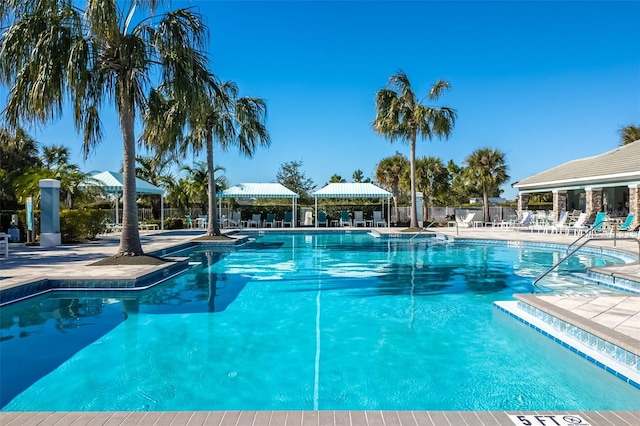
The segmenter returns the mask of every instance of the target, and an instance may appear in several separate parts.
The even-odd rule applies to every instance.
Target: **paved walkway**
[[[216,412],[90,413],[0,413],[0,422],[3,426],[32,424],[57,425],[111,424],[118,425],[149,424],[203,425],[348,425],[355,426],[378,425],[452,425],[476,426],[532,424],[514,420],[508,415],[532,416],[536,415],[543,419],[545,415],[578,414],[592,426],[640,426],[640,412],[588,412],[566,413],[562,412],[544,413],[472,412],[354,411],[250,412],[220,411]],[[87,266],[116,252],[120,240],[116,237],[104,237],[95,242],[49,248],[29,247],[23,244],[10,244],[9,258],[0,257],[0,290],[13,287],[43,278],[113,278],[138,276],[154,270],[156,266]],[[604,297],[576,297],[536,295],[542,307],[546,302],[555,313],[580,316],[584,322],[607,332],[626,335],[628,346],[640,355],[640,296]],[[569,244],[576,239],[572,236],[490,228],[449,228],[437,228],[433,231],[456,238],[470,238]],[[148,253],[185,243],[205,232],[201,230],[155,232],[141,235],[143,249]],[[640,249],[639,240],[599,240],[588,242],[589,246],[625,251],[638,257]],[[606,273],[640,282],[640,264],[636,262],[625,265],[602,269]],[[400,229],[376,228],[379,233],[399,233]],[[550,418],[544,424],[553,424]],[[293,229],[297,233],[305,229]]]

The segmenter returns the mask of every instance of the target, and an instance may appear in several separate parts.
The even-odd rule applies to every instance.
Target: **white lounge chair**
[[[580,234],[581,235],[591,227],[585,225],[587,218],[587,213],[580,213],[577,219],[571,226],[567,227],[567,234],[572,233],[576,235]]]
[[[366,223],[363,216],[363,211],[354,211],[354,213],[353,226],[357,227],[361,223],[363,227],[366,226]]]
[[[553,233],[562,233],[567,227],[566,223],[569,216],[568,211],[561,211],[558,220],[554,224],[546,226],[543,229],[544,233],[550,232]]]
[[[240,211],[233,211],[231,217],[226,219],[223,225],[223,227],[236,227],[240,226],[241,222],[241,215]]]
[[[455,217],[457,223],[459,227],[471,227],[476,216],[476,212],[468,212],[464,218],[461,218],[457,213]]]
[[[247,227],[251,227],[255,226],[257,228],[261,226],[262,219],[261,218],[261,214],[253,214],[251,219],[248,222],[248,223]]]
[[[387,223],[382,216],[382,211],[374,211],[373,214],[373,225],[376,227],[380,226],[387,227]]]

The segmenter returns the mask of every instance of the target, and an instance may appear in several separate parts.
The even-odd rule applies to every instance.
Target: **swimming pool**
[[[69,411],[74,410],[287,410],[308,409],[521,410],[611,410],[640,408],[639,391],[493,308],[494,300],[511,300],[513,293],[531,293],[531,280],[557,260],[558,253],[548,249],[481,244],[450,244],[428,240],[380,239],[363,233],[341,234],[301,234],[269,233],[234,251],[190,250],[189,257],[202,265],[142,293],[54,293],[4,307],[1,314],[0,389],[3,410]],[[620,262],[608,257],[581,255],[562,267],[565,271]]]

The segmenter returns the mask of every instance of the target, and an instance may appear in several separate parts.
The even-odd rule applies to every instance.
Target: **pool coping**
[[[591,426],[632,426],[640,424],[640,411],[633,410],[555,411],[402,411],[393,410],[341,411],[328,410],[324,411],[230,411],[153,411],[145,412],[0,412],[0,423],[4,426],[31,424],[60,425],[87,425],[91,424],[128,425],[197,425],[226,426],[230,425],[245,426],[305,426],[309,425],[330,426],[441,426],[445,425],[458,426],[510,426],[532,424],[523,422],[515,423],[510,416],[535,417],[547,421],[538,425],[561,424],[552,420],[552,416],[579,415]]]

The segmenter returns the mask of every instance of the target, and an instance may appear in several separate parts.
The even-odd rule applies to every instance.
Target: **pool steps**
[[[513,301],[498,301],[493,304],[499,311],[503,312],[539,333],[545,336],[586,360],[601,368],[634,387],[640,391],[640,348],[625,344],[625,338],[618,339],[610,338],[616,335],[615,330],[609,330],[607,334],[607,340],[601,337],[591,330],[586,330],[584,325],[576,324],[585,320],[572,322],[549,313],[550,309],[541,310],[530,302],[535,299],[535,295],[514,295],[519,300]]]

